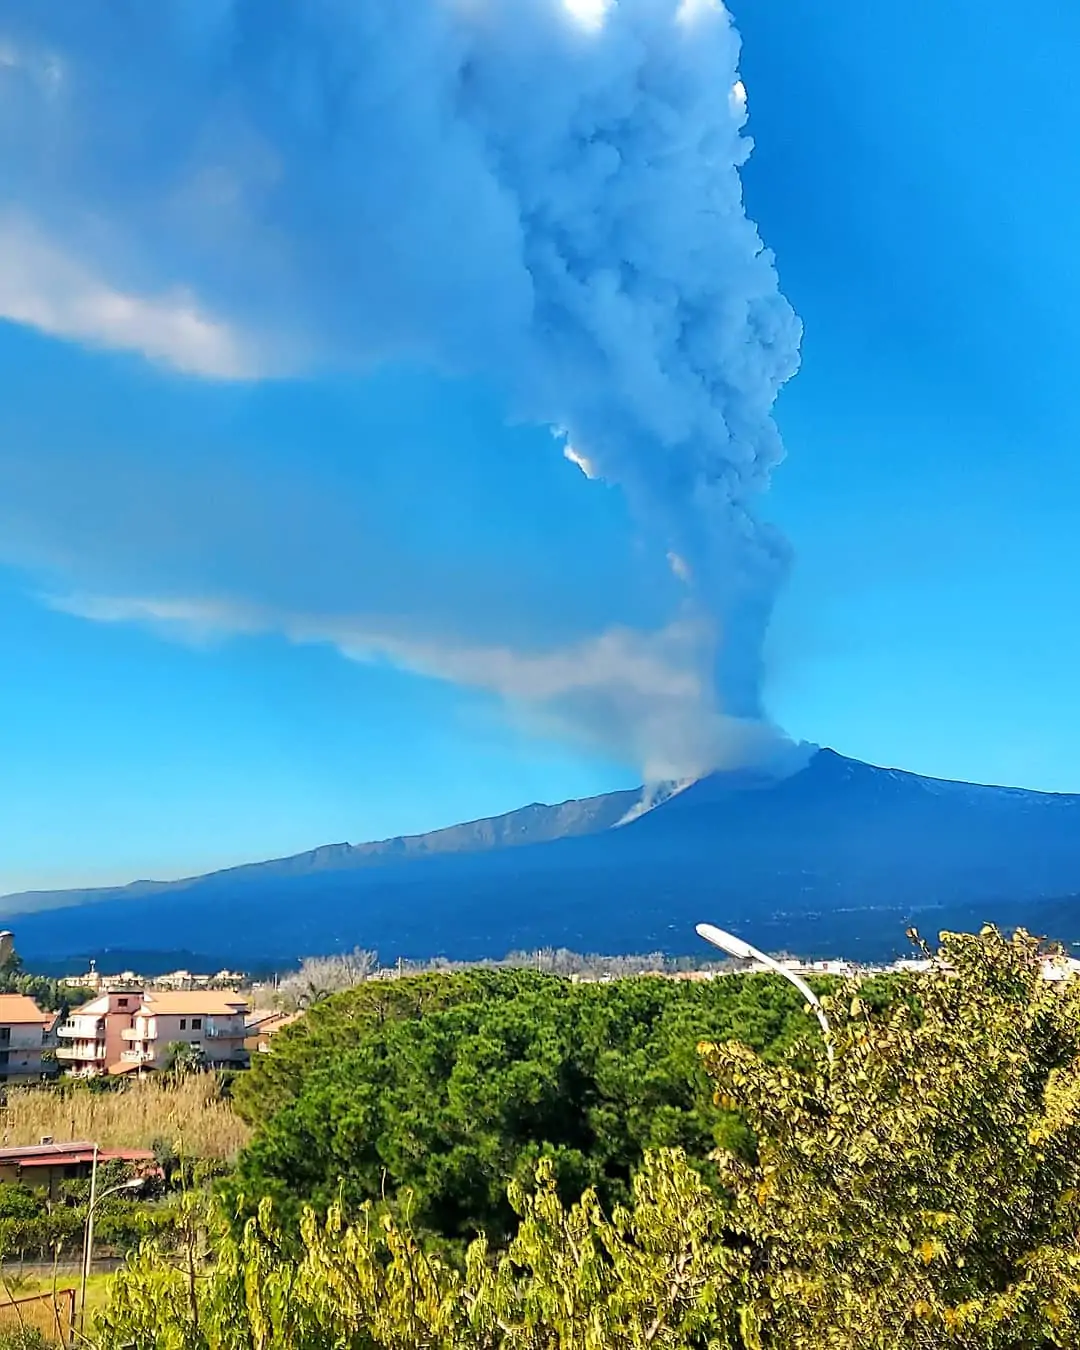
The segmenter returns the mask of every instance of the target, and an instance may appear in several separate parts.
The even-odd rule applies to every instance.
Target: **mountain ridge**
[[[49,955],[114,946],[183,946],[220,955],[224,964],[366,945],[388,956],[489,957],[520,947],[565,946],[581,950],[694,950],[693,923],[707,917],[765,944],[807,955],[884,955],[904,948],[903,930],[914,921],[968,927],[988,921],[1037,926],[1040,913],[1054,916],[1055,936],[1071,942],[1080,883],[1080,795],[963,783],[864,764],[827,750],[817,750],[801,770],[779,780],[744,774],[713,774],[654,798],[644,789],[525,808],[434,832],[357,845],[335,845],[169,883],[136,883],[133,887],[9,896],[0,901],[5,923],[18,929],[21,951]]]
[[[276,873],[281,874],[375,865],[383,858],[405,859],[448,853],[481,851],[486,848],[513,847],[615,827],[641,800],[647,789],[641,787],[549,804],[537,802],[502,813],[415,834],[390,836],[376,841],[331,843],[265,860],[240,863],[166,881],[141,879],[115,886],[29,890],[0,895],[0,914],[24,912],[8,907],[11,902],[79,896],[111,896],[122,892],[133,897],[189,886],[213,878]]]

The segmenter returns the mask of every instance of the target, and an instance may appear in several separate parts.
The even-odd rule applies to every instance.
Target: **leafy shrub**
[[[226,1211],[184,1203],[187,1260],[147,1245],[118,1277],[96,1331],[100,1350],[128,1345],[276,1350],[452,1350],[881,1350],[1060,1350],[1080,1342],[1080,978],[1055,986],[1042,978],[1039,945],[1023,933],[1008,941],[989,929],[976,937],[946,937],[946,964],[917,979],[917,1008],[900,999],[875,1009],[851,985],[828,1001],[834,1060],[794,1046],[770,1060],[735,1042],[702,1045],[701,1054],[719,1096],[746,1113],[755,1147],[744,1155],[718,1150],[724,1194],[710,1190],[679,1149],[651,1149],[636,1172],[626,1206],[605,1214],[591,1191],[568,1207],[559,1197],[551,1163],[539,1164],[534,1186],[509,1188],[517,1225],[502,1252],[477,1239],[460,1269],[424,1250],[411,1226],[388,1215],[374,1223],[369,1208],[351,1228],[335,1204],[323,1220],[310,1208],[295,1223],[265,1202],[238,1232]]]
[[[35,1327],[27,1326],[17,1326],[12,1328],[0,1329],[0,1350],[55,1350],[55,1342]]]
[[[82,1210],[66,1205],[58,1205],[31,1218],[0,1218],[0,1252],[9,1257],[14,1255],[47,1259],[57,1250],[72,1251],[81,1243],[84,1223]]]
[[[0,1220],[9,1219],[31,1219],[40,1215],[45,1210],[45,1201],[43,1195],[24,1185],[12,1183],[0,1183]]]
[[[98,1164],[96,1185],[98,1194],[119,1185],[133,1177],[136,1173],[132,1166],[119,1159],[110,1159]],[[85,1205],[89,1203],[92,1182],[90,1176],[83,1176],[63,1181],[59,1187],[59,1199],[64,1203],[70,1205]],[[128,1203],[131,1197],[127,1197],[122,1203]]]
[[[128,1203],[122,1208],[102,1209],[95,1216],[95,1240],[119,1253],[130,1252],[148,1238],[157,1238],[167,1243],[176,1232],[178,1210],[171,1203],[146,1205]]]
[[[456,1243],[484,1230],[495,1241],[505,1240],[515,1221],[506,1193],[507,1182],[530,1179],[540,1158],[548,1158],[562,1195],[570,1197],[593,1185],[606,1205],[626,1201],[631,1174],[647,1148],[681,1146],[708,1173],[707,1155],[719,1145],[745,1147],[745,1133],[734,1114],[718,1108],[695,1048],[701,1039],[734,1036],[773,1055],[796,1043],[809,1045],[818,1033],[797,992],[779,978],[751,975],[698,983],[644,977],[580,986],[538,972],[481,970],[361,986],[318,1004],[298,1023],[281,1032],[236,1091],[237,1106],[260,1125],[228,1189],[234,1197],[270,1194],[284,1206],[298,1198],[324,1207],[340,1198],[350,1213],[369,1200],[407,1190],[418,1227]]]

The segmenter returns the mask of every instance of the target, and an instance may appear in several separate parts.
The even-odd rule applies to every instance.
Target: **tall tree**
[[[710,1188],[680,1150],[652,1150],[635,1175],[629,1202],[605,1216],[592,1189],[571,1205],[560,1199],[551,1160],[539,1162],[534,1189],[510,1188],[519,1223],[505,1248],[477,1239],[460,1269],[430,1253],[405,1221],[367,1206],[351,1227],[336,1204],[323,1219],[309,1208],[300,1221],[302,1243],[282,1230],[268,1202],[237,1233],[218,1212],[207,1266],[192,1254],[188,1266],[150,1245],[119,1278],[99,1329],[101,1350],[132,1344],[190,1350],[638,1350],[653,1346],[676,1350],[1048,1350],[1080,1343],[1080,981],[1046,982],[1038,943],[1022,932],[1009,939],[987,929],[978,936],[946,936],[938,965],[916,982],[912,999],[872,1008],[853,985],[829,1001],[834,1057],[806,1064],[804,1049],[771,1062],[735,1042],[701,1046],[722,1102],[743,1112],[753,1136],[747,1149],[717,1152],[724,1192]]]
[[[939,963],[917,983],[916,997],[871,1012],[854,987],[828,1001],[836,1058],[807,1073],[769,1063],[736,1043],[703,1048],[724,1102],[741,1112],[757,1140],[753,1157],[719,1159],[730,1200],[728,1231],[752,1256],[743,1315],[746,1346],[790,1350],[890,1350],[899,1345],[1002,1350],[1080,1344],[1080,980],[1047,981],[1038,941],[1021,931],[1008,940],[989,928],[977,936],[944,935]]]

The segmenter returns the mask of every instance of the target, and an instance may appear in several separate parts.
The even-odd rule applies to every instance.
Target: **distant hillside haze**
[[[21,892],[0,897],[0,915],[104,901],[119,896],[134,898],[227,878],[237,882],[381,865],[450,853],[474,853],[549,841],[611,829],[652,798],[644,789],[638,788],[550,805],[535,803],[502,815],[437,829],[426,833],[355,844],[345,843],[330,844],[278,859],[240,865],[210,874],[166,882],[139,880],[122,887]],[[662,789],[656,800],[666,799],[670,793]]]
[[[934,937],[938,929],[1021,924],[1071,944],[1080,932],[1080,796],[948,782],[876,767],[822,749],[786,780],[720,773],[654,795],[631,790],[553,806],[534,804],[502,816],[378,843],[329,845],[303,854],[169,883],[142,882],[123,888],[23,894],[0,899],[0,913],[27,957],[58,958],[109,947],[197,950],[233,966],[361,946],[376,948],[385,961],[401,957],[475,959],[543,945],[602,952],[661,950],[676,954],[699,951],[693,925],[704,919],[736,931],[759,946],[807,955],[880,959],[905,950],[909,924]]]

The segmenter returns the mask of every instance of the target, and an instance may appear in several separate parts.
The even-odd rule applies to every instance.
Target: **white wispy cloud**
[[[248,343],[234,328],[205,309],[191,292],[180,286],[156,295],[139,295],[115,286],[62,246],[50,240],[26,220],[0,216],[0,319],[27,325],[49,335],[111,349],[132,352],[186,374],[225,380],[249,379],[267,372]]]
[[[166,630],[169,635],[197,643],[221,636],[253,635],[268,631],[273,627],[270,616],[253,607],[227,601],[199,599],[138,597],[118,597],[82,593],[63,596],[45,596],[45,603],[54,610],[91,621],[103,623],[140,623]]]
[[[689,582],[692,577],[691,569],[684,558],[679,554],[670,550],[667,555],[667,560],[672,572],[680,581]]]
[[[169,631],[178,638],[199,642],[208,638],[276,633],[297,644],[328,644],[355,662],[388,661],[415,673],[487,689],[506,697],[541,701],[584,690],[621,687],[644,696],[696,700],[702,696],[702,682],[676,660],[695,636],[691,627],[674,624],[656,634],[616,627],[574,644],[545,651],[525,652],[505,647],[431,640],[398,634],[359,617],[299,615],[235,601],[210,598],[108,596],[75,594],[45,597],[52,609],[95,622],[148,624]]]
[[[578,467],[587,479],[593,479],[597,477],[596,471],[590,460],[576,449],[573,445],[567,442],[564,447],[563,452],[564,458]]]
[[[32,45],[17,43],[7,36],[0,34],[0,71],[22,75],[47,96],[53,96],[60,87],[64,76],[64,65],[57,54],[47,48],[39,48]]]
[[[329,645],[350,661],[389,664],[415,674],[488,692],[540,723],[580,741],[584,736],[613,753],[632,747],[650,778],[690,777],[727,760],[740,761],[746,756],[746,738],[760,733],[715,712],[710,683],[700,668],[702,634],[692,622],[675,622],[653,633],[618,626],[571,644],[533,651],[443,637],[437,640],[396,631],[359,615],[305,615],[219,598],[107,596],[77,594],[47,597],[51,608],[98,623],[141,623],[177,640],[201,643],[214,639],[273,633],[297,645]]]
[[[611,0],[563,0],[563,4],[566,11],[579,25],[587,30],[596,31],[602,28]]]

